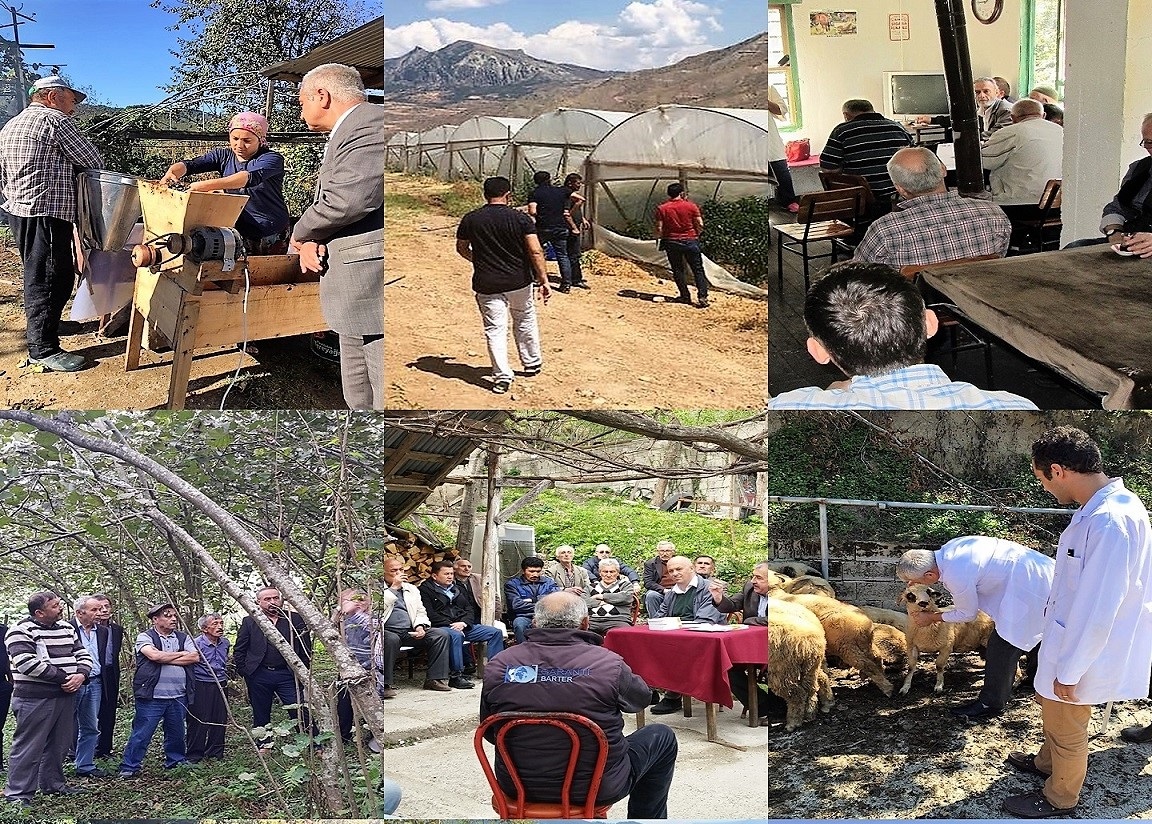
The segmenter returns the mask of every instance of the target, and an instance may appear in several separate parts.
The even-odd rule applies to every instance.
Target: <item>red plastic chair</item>
[[[504,712],[489,716],[478,728],[474,736],[474,748],[493,793],[492,806],[501,819],[606,819],[611,804],[597,805],[596,799],[604,773],[608,751],[608,743],[603,731],[588,718],[572,713],[556,713]],[[561,801],[557,803],[531,801],[527,799],[521,778],[508,750],[506,739],[509,730],[526,725],[549,725],[563,730],[570,738],[571,748],[561,793]],[[598,751],[585,802],[580,806],[573,806],[570,796],[581,747],[577,726],[584,726],[598,742]],[[483,747],[485,734],[496,724],[496,754],[504,763],[516,789],[516,796],[508,796],[499,785],[493,768]]]

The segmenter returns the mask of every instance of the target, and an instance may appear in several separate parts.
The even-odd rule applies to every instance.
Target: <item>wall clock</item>
[[[974,16],[982,23],[986,24],[990,24],[996,21],[1000,16],[1003,10],[1003,0],[971,0],[971,5]]]

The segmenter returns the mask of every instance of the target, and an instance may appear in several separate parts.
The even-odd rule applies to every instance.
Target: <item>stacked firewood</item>
[[[431,543],[419,534],[394,525],[387,525],[389,540],[385,545],[385,555],[403,558],[408,582],[416,585],[430,576],[432,563],[441,560],[454,560],[457,556],[453,550]]]

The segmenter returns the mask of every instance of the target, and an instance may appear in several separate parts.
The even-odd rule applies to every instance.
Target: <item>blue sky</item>
[[[417,45],[432,51],[461,38],[504,49],[522,49],[529,54],[549,61],[574,63],[600,69],[631,70],[667,65],[691,55],[739,42],[766,28],[766,3],[761,0],[578,0],[569,3],[552,0],[413,0],[386,4],[386,49],[389,57],[399,56]]]

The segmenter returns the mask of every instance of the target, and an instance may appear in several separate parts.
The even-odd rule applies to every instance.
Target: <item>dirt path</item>
[[[565,295],[556,292],[539,313],[546,368],[537,378],[518,377],[509,395],[494,395],[490,390],[490,370],[478,312],[469,287],[471,267],[454,253],[456,219],[427,204],[428,196],[447,190],[449,186],[389,172],[386,176],[386,394],[388,408],[707,408],[758,407],[764,404],[767,348],[767,303],[716,292],[709,309],[652,301],[653,295],[676,296],[675,286],[634,264],[595,253],[586,273],[592,289]],[[548,264],[554,287],[558,282],[556,265]]]

